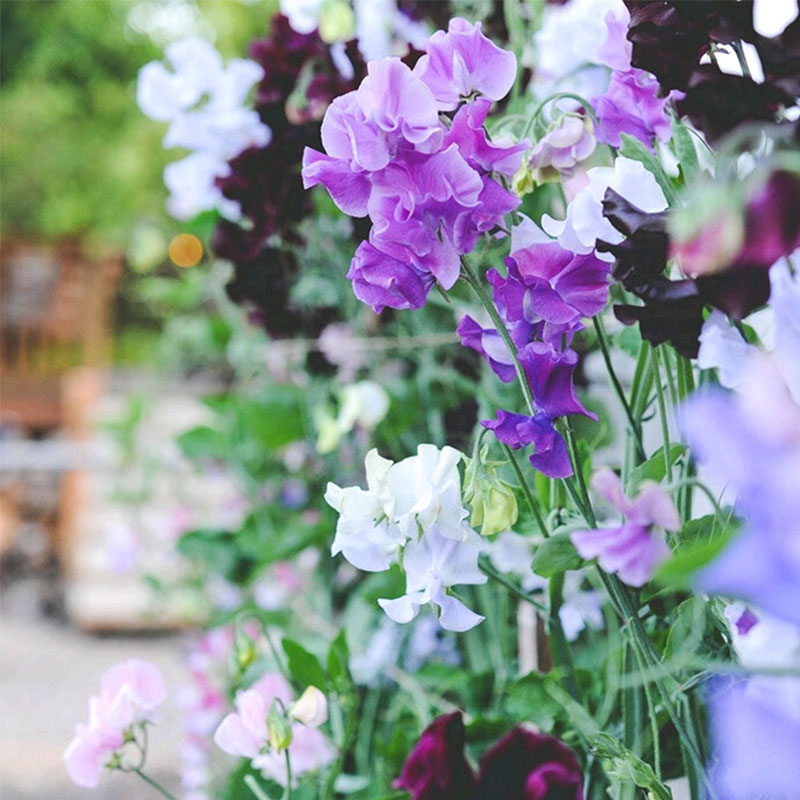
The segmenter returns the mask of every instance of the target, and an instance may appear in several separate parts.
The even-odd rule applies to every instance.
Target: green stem
[[[672,480],[672,468],[671,449],[669,428],[664,391],[660,370],[660,352],[657,347],[652,349],[653,365],[656,390],[662,434],[664,444],[663,449],[663,453],[665,464],[665,473],[668,481]]]
[[[564,573],[551,577],[549,586],[550,608],[548,619],[551,638],[553,642],[558,661],[564,668],[565,673],[564,678],[565,686],[570,695],[576,700],[580,700],[580,695],[572,653],[562,625],[559,612],[563,601],[563,595]]]
[[[572,99],[578,102],[585,109],[592,119],[595,127],[599,127],[599,122],[595,112],[591,104],[584,98],[577,94],[569,92],[556,92],[541,101],[537,107],[535,108],[524,129],[521,138],[524,139],[530,134],[537,119],[546,105],[555,100],[562,99]]]
[[[546,606],[536,600],[509,581],[484,560],[479,563],[479,568],[482,572],[493,580],[502,585],[512,594],[518,598],[530,604],[543,613],[545,614],[549,611]]]
[[[244,778],[244,783],[250,790],[257,800],[271,800],[261,788],[253,775],[246,775]]]
[[[292,790],[292,779],[293,781],[290,756],[288,746],[284,751],[286,767],[286,782],[281,800],[291,800]]]
[[[542,535],[547,539],[550,535],[546,524],[542,516],[539,506],[530,489],[519,465],[512,449],[507,445],[503,444],[505,451],[519,482],[522,491],[530,508]]]
[[[649,719],[650,722],[654,764],[654,770],[659,781],[661,780],[661,756],[659,730],[654,700],[653,700],[651,683],[647,682],[644,687]],[[640,670],[644,671],[646,668],[643,657],[637,650],[636,655]]]
[[[513,360],[518,381],[524,397],[529,414],[533,416],[535,412],[534,401],[526,375],[518,357],[517,349],[505,325],[491,299],[486,293],[476,272],[465,256],[461,256],[461,260],[464,277],[473,289],[484,307],[504,342]]]
[[[161,795],[169,800],[177,800],[176,796],[171,793],[159,783],[150,777],[139,768],[138,767],[131,770],[134,772],[143,780]]]
[[[625,395],[624,391],[613,367],[606,333],[599,315],[593,319],[594,325],[602,355],[613,387],[628,419],[638,454],[641,460],[645,460],[646,456],[642,440],[641,427],[634,415]]]

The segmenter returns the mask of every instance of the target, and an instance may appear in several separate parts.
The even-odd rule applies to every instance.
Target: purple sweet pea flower
[[[577,531],[571,534],[571,540],[581,556],[585,559],[597,558],[601,568],[610,573],[617,573],[621,580],[631,586],[640,587],[650,580],[660,564],[670,556],[670,550],[662,535],[653,531],[654,526],[673,532],[680,529],[681,523],[677,510],[668,495],[651,482],[645,482],[636,498],[632,500],[625,497],[620,479],[612,470],[605,468],[596,472],[592,479],[592,487],[623,515],[624,520],[620,525],[603,529]]]
[[[553,478],[565,478],[573,474],[566,443],[554,427],[551,419],[541,412],[532,417],[499,409],[497,413],[497,420],[482,420],[481,424],[485,429],[493,430],[498,440],[514,449],[534,444],[536,452],[529,459],[532,465],[546,476]]]
[[[757,677],[742,683],[725,682],[717,686],[710,700],[711,732],[716,765],[711,773],[718,796],[731,800],[750,800],[755,797],[796,798],[800,780],[800,699],[797,679],[789,677],[768,679]]]
[[[659,97],[659,82],[648,73],[637,69],[613,72],[607,89],[603,95],[594,98],[592,102],[599,120],[596,139],[617,148],[621,146],[620,133],[633,136],[652,150],[654,140],[668,141],[671,135],[671,128],[666,109],[671,97]]]
[[[502,99],[510,90],[516,77],[516,58],[513,53],[501,49],[483,35],[480,21],[472,24],[461,18],[455,18],[450,21],[447,32],[437,31],[430,38],[426,46],[426,54],[421,57],[413,71],[432,90],[440,111],[454,110],[462,99],[476,93],[496,101]]]
[[[487,173],[494,172],[510,177],[519,169],[522,155],[529,146],[529,142],[524,140],[517,144],[497,144],[490,142],[483,127],[492,105],[490,99],[478,98],[472,102],[462,106],[454,116],[450,130],[445,133],[443,144],[444,148],[452,143],[456,143],[461,154],[474,169]]]
[[[410,309],[422,307],[434,282],[433,276],[416,269],[405,260],[400,260],[380,250],[367,240],[359,244],[347,275],[352,282],[356,297],[379,313],[387,306],[396,309]]]
[[[608,297],[608,264],[596,258],[594,254],[577,255],[560,247],[557,242],[542,244],[534,244],[515,252],[506,260],[508,275],[503,279],[496,270],[490,270],[486,277],[493,286],[495,302],[513,329],[523,321],[532,327],[538,326],[537,333],[544,341],[553,342],[564,334],[573,332],[579,325],[581,317],[593,317],[605,307]]]
[[[457,329],[457,333],[461,339],[462,346],[468,347],[476,351],[486,359],[497,376],[505,383],[510,383],[515,379],[516,373],[512,356],[498,331],[492,328],[483,328],[470,315],[465,315]]]
[[[474,784],[474,774],[464,755],[465,733],[461,712],[456,711],[451,714],[439,717],[425,729],[414,749],[406,761],[400,776],[395,782],[396,788],[403,789],[411,793],[412,800],[450,800],[457,797],[466,797]]]
[[[531,342],[519,351],[519,359],[529,380],[536,406],[552,419],[569,414],[580,414],[596,421],[597,415],[586,410],[577,397],[573,382],[573,375],[578,363],[578,354],[571,349],[559,350],[545,342]]]

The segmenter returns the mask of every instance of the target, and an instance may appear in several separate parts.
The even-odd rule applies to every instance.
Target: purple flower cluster
[[[494,177],[514,175],[527,144],[503,145],[490,142],[483,126],[493,101],[506,96],[516,76],[515,55],[500,49],[481,33],[481,24],[453,18],[447,32],[435,32],[413,70],[396,57],[371,62],[359,88],[337,98],[327,110],[322,126],[323,153],[307,147],[302,163],[305,188],[323,184],[339,208],[350,216],[371,218],[372,228],[368,240],[359,245],[349,272],[356,296],[379,313],[385,307],[401,309],[421,307],[435,282],[445,289],[451,288],[460,274],[459,255],[471,252],[479,236],[493,229],[520,201]],[[452,119],[440,115],[455,111]]]
[[[558,797],[564,800],[584,800],[582,770],[575,754],[558,739],[524,726],[517,726],[488,750],[481,758],[477,777],[464,756],[465,733],[462,715],[459,711],[438,718],[424,731],[414,750],[409,756],[395,785],[410,792],[412,800],[538,800]]]
[[[516,449],[533,444],[536,452],[529,458],[534,467],[549,477],[559,478],[571,476],[572,470],[565,442],[553,424],[558,417],[575,413],[596,418],[583,407],[576,395],[573,379],[579,356],[569,345],[575,333],[583,327],[582,318],[596,316],[604,307],[608,298],[608,265],[593,254],[576,255],[553,242],[531,245],[516,251],[506,261],[507,273],[504,277],[495,268],[488,271],[487,278],[492,286],[494,302],[517,350],[517,354],[534,398],[536,413],[531,416],[499,410],[496,419],[483,422],[484,427],[493,430],[500,441]],[[471,316],[465,316],[458,329],[463,345],[482,353],[501,380],[507,383],[515,379],[515,369],[512,356],[496,329],[483,329]]]

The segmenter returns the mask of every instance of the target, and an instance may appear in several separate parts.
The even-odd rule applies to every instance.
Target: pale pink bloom
[[[243,756],[252,760],[254,767],[284,786],[287,778],[284,754],[269,750],[267,719],[273,700],[278,699],[287,710],[292,703],[292,691],[287,681],[279,673],[267,673],[248,690],[238,692],[235,699],[236,711],[225,717],[214,735],[214,740],[220,748],[229,754]],[[293,776],[321,768],[331,762],[336,754],[331,742],[319,731],[297,723],[292,725],[292,741],[288,749]]]
[[[593,488],[607,499],[610,504],[623,515],[623,520],[619,525],[601,529],[577,531],[571,534],[571,540],[581,556],[586,559],[597,558],[601,568],[610,573],[617,573],[621,581],[638,588],[651,579],[659,565],[668,558],[671,552],[659,528],[669,531],[678,531],[681,526],[679,515],[670,497],[653,482],[644,482],[635,500],[625,497],[620,479],[612,470],[605,468],[594,474],[592,481]]]
[[[74,738],[64,753],[64,760],[71,779],[79,785],[87,787],[97,786],[103,771],[115,753],[121,749],[125,742],[127,730],[134,724],[157,721],[157,708],[167,696],[166,685],[160,670],[148,662],[132,659],[114,666],[102,676],[100,694],[89,699],[89,721],[87,725],[77,724]]]

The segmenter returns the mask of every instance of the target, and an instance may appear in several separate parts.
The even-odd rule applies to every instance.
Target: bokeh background
[[[158,581],[169,580],[170,550],[187,511],[203,499],[209,511],[236,502],[224,477],[198,481],[170,439],[204,417],[200,397],[228,380],[223,355],[230,331],[221,290],[226,278],[201,258],[197,268],[179,268],[169,257],[169,245],[179,233],[205,234],[212,221],[199,218],[190,231],[165,215],[162,168],[171,155],[162,149],[163,127],[147,119],[136,106],[136,74],[143,63],[162,56],[165,44],[192,33],[211,40],[225,57],[242,56],[249,40],[263,32],[278,3],[265,0],[2,0],[0,7],[0,127],[2,343],[0,386],[0,562],[2,569],[0,792],[5,800],[84,797],[87,793],[69,784],[60,757],[102,671],[120,659],[135,656],[159,663],[173,686],[185,678],[181,632],[197,611],[195,597],[158,602]],[[167,711],[151,763],[151,771],[174,790],[180,733],[176,710]],[[102,798],[140,797],[145,789],[121,776],[110,776],[93,795]]]

